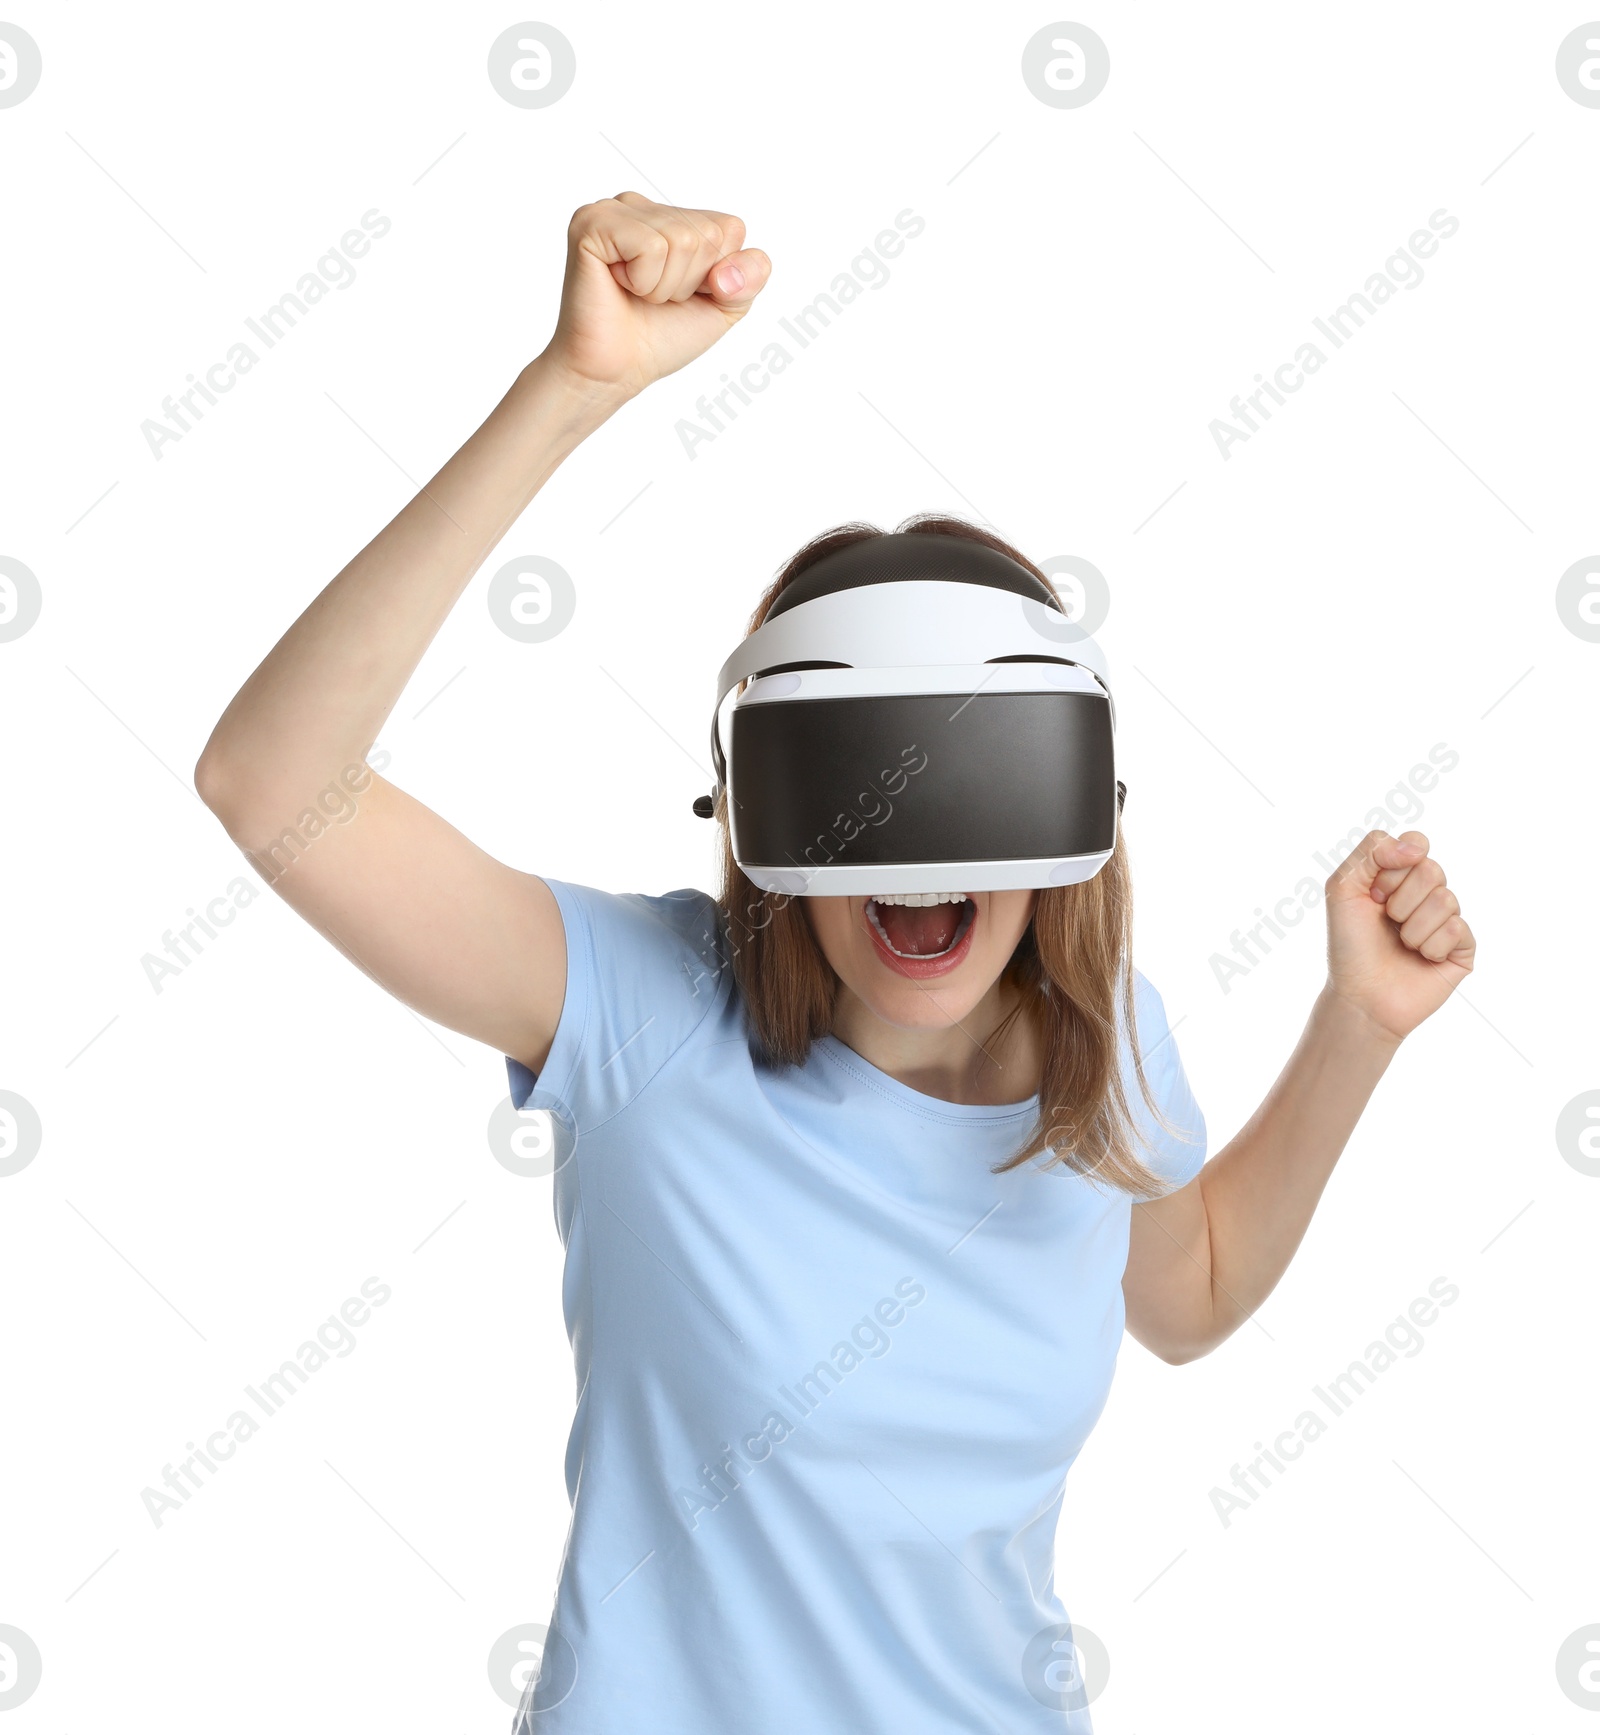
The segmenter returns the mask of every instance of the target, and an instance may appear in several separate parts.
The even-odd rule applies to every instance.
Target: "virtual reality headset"
[[[710,735],[717,791],[695,800],[695,812],[709,818],[723,793],[734,860],[761,890],[803,896],[968,892],[1066,885],[1092,879],[1113,853],[1125,787],[1115,777],[1115,711],[1105,656],[1092,639],[1071,623],[1050,587],[1005,554],[960,536],[896,531],[845,545],[801,572],[720,668]],[[728,753],[723,746],[722,706],[741,681],[729,718]]]

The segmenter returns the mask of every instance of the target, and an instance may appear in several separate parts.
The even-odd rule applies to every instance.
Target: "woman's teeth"
[[[912,893],[885,895],[866,899],[865,913],[880,941],[895,956],[910,959],[929,959],[947,954],[961,941],[975,916],[976,908],[965,893]],[[940,905],[961,907],[952,925],[948,916],[894,916],[886,922],[879,909],[931,910]]]

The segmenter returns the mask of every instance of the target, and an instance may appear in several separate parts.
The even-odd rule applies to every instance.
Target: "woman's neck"
[[[941,1012],[936,992],[928,991],[929,1024],[915,1029],[891,1024],[875,1015],[858,996],[841,983],[831,1033],[875,1067],[916,1091],[957,1104],[1000,1106],[1024,1102],[1038,1091],[1042,1060],[1037,1021],[1028,1015],[1018,989],[998,981],[975,1007],[957,1022]]]

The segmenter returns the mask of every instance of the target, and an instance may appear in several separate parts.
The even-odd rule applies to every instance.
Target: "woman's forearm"
[[[561,461],[624,401],[625,393],[574,378],[542,356],[526,367],[481,426],[417,495],[314,599],[250,676],[218,721],[196,769],[196,786],[225,823],[251,824],[296,810],[330,776],[361,761],[432,640],[474,573]]]
[[[1240,1131],[1202,1170],[1200,1180],[1209,1237],[1214,1342],[1227,1336],[1266,1299],[1283,1274],[1302,1239],[1330,1175],[1372,1093],[1401,1043],[1329,986],[1319,996],[1297,1046],[1258,1109]]]

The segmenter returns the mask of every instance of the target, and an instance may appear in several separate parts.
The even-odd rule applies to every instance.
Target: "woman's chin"
[[[980,969],[965,967],[945,977],[918,981],[901,977],[874,962],[851,984],[858,998],[877,1018],[890,1025],[907,1030],[943,1030],[967,1018],[982,999],[990,984]]]

